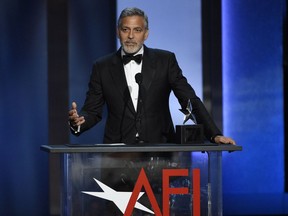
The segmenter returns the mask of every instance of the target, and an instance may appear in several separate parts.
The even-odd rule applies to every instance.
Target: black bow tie
[[[140,64],[142,60],[142,54],[139,54],[134,56],[132,55],[124,55],[123,58],[123,63],[126,65],[127,64],[132,60],[133,60],[138,64]]]

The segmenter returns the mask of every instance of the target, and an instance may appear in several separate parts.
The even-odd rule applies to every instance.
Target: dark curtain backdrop
[[[116,51],[117,40],[116,35],[116,0],[103,0],[99,1],[89,0],[81,1],[75,0],[71,0],[69,7],[69,87],[69,106],[71,106],[72,101],[75,101],[80,109],[84,102],[85,96],[88,89],[88,83],[92,69],[92,65],[96,59],[112,52]],[[90,130],[81,135],[80,137],[70,136],[70,143],[102,143],[103,139],[104,127],[106,119],[106,113],[104,109],[102,121]]]
[[[44,0],[2,0],[0,3],[0,120],[0,144],[1,148],[0,159],[0,215],[7,215],[12,216],[16,215],[43,216],[48,215],[48,155],[40,150],[40,145],[48,144],[47,87],[47,54],[46,9]]]
[[[19,216],[42,216],[49,215],[50,209],[54,215],[59,209],[60,204],[49,209],[49,162],[47,153],[40,151],[40,145],[51,144],[61,144],[65,141],[69,142],[70,137],[67,128],[67,112],[70,105],[69,95],[81,104],[87,87],[87,82],[94,59],[109,52],[114,51],[116,46],[115,25],[115,1],[94,1],[90,0],[82,1],[59,0],[57,4],[54,0],[1,0],[0,5],[0,142],[1,147],[0,160],[0,215]],[[52,188],[52,196],[55,189],[58,194],[59,175],[57,163],[52,163],[50,179],[56,184]],[[77,89],[81,89],[79,93]]]

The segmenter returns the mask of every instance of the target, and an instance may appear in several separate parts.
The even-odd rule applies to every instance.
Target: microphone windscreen
[[[142,83],[143,77],[141,73],[137,73],[135,76],[135,79],[136,83],[140,85]]]

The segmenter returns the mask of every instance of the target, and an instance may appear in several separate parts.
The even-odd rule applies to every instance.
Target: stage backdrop
[[[48,184],[48,155],[40,150],[40,145],[48,144],[47,71],[47,57],[46,16],[46,4],[44,0],[0,0],[0,120],[0,144],[1,148],[0,159],[0,215],[4,215],[19,216],[23,215],[36,216],[44,216],[49,214]]]
[[[287,198],[284,192],[284,162],[283,87],[283,55],[282,32],[285,5],[285,1],[263,0],[251,0],[247,1],[239,0],[223,0],[222,4],[223,8],[223,96],[224,132],[234,137],[244,149],[240,154],[225,155],[223,166],[224,213],[229,214],[236,213],[240,215],[251,214],[268,215],[287,214]]]

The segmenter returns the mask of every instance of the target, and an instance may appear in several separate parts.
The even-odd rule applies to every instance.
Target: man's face
[[[148,36],[148,31],[145,27],[145,21],[143,17],[139,16],[129,16],[122,19],[121,27],[120,25],[117,30],[117,35],[124,50],[127,54],[132,54],[138,52],[147,38]]]

